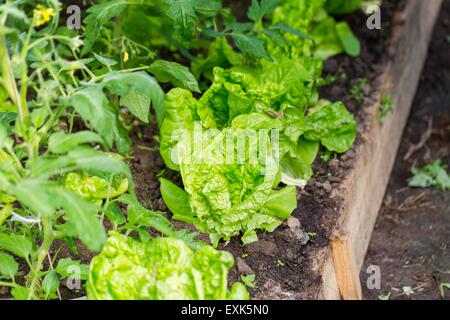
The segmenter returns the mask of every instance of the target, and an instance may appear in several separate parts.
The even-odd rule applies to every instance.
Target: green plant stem
[[[58,120],[61,114],[61,113],[65,108],[65,106],[59,106],[57,110],[56,111],[44,125],[38,130],[39,135],[44,135],[48,133],[48,132],[54,125]]]
[[[29,288],[28,300],[32,299],[35,295],[36,286],[38,281],[40,278],[40,271],[43,267],[43,263],[48,253],[54,238],[53,234],[52,225],[50,221],[46,216],[42,216],[41,221],[43,229],[43,233],[44,237],[42,244],[37,253],[37,256],[33,264],[31,271],[33,273]]]
[[[22,170],[24,169],[22,164],[19,159],[18,159],[16,154],[12,148],[7,146],[6,149],[9,155],[11,156],[18,167],[19,168]]]
[[[18,285],[17,284],[12,282],[8,282],[0,281],[0,286],[1,286],[16,288],[20,286]]]
[[[44,42],[48,40],[65,40],[69,42],[71,41],[71,38],[66,36],[54,35],[48,35],[38,39],[31,44],[29,45],[28,49],[32,49],[33,48],[40,43]]]
[[[20,120],[24,123],[27,123],[29,114],[27,106],[22,103],[21,97],[18,90],[17,84],[12,71],[11,62],[7,51],[6,42],[4,35],[0,35],[0,59],[2,75],[2,80],[3,84],[12,100],[17,106]]]

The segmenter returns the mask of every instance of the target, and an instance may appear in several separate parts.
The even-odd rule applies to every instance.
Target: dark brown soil
[[[341,198],[333,192],[354,162],[355,153],[353,149],[344,155],[325,161],[319,158],[314,165],[316,175],[303,190],[298,192],[298,207],[292,215],[301,222],[301,228],[292,233],[286,222],[272,233],[259,234],[259,242],[243,247],[237,238],[219,247],[233,253],[237,261],[237,265],[230,274],[230,281],[238,280],[241,274],[256,273],[256,288],[251,291],[253,297],[261,299],[315,299],[321,280],[319,275],[311,272],[313,261],[318,251],[328,245],[329,239],[336,222],[336,214]],[[379,74],[385,56],[385,49],[394,24],[393,19],[395,10],[400,10],[401,2],[385,1],[382,9],[383,30],[368,30],[365,25],[367,17],[361,12],[342,17],[349,22],[362,44],[362,55],[356,59],[341,55],[326,62],[325,74],[337,76],[345,74],[346,78],[321,89],[321,96],[333,101],[343,100],[349,108],[356,116],[360,124],[364,123],[364,111],[362,106],[367,99],[358,103],[350,92],[355,79],[364,78],[368,79],[368,85],[363,88],[368,99],[372,90],[370,84]],[[147,207],[163,211],[168,210],[161,199],[157,177],[165,167],[159,155],[158,145],[152,137],[159,132],[153,127],[137,128],[134,141],[134,160],[131,164],[139,198]],[[177,173],[167,170],[162,175],[180,184],[182,180]],[[364,130],[364,126],[360,125],[359,130]],[[361,142],[359,137],[357,143]]]
[[[435,31],[425,67],[395,164],[384,201],[373,235],[361,274],[364,296],[368,299],[376,299],[381,295],[390,294],[390,299],[442,299],[439,286],[444,283],[450,284],[450,192],[428,189],[418,189],[408,188],[408,180],[411,176],[410,169],[412,165],[421,166],[440,159],[450,167],[450,60],[448,56],[450,49],[449,31],[450,27],[450,0],[445,2]],[[381,273],[381,288],[369,290],[366,285],[366,280],[369,275],[366,271],[369,265],[378,265]],[[405,161],[404,158],[411,146],[418,143],[428,128],[432,128],[431,135],[422,149]],[[405,293],[404,287],[411,287],[414,291],[409,295]],[[450,299],[450,290],[445,289],[445,299]],[[432,127],[427,124],[432,120]]]

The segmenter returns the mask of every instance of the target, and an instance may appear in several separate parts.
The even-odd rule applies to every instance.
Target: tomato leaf
[[[263,58],[267,60],[272,61],[266,50],[264,46],[264,41],[253,35],[249,35],[237,32],[233,32],[232,37],[235,42],[236,46],[244,53],[248,54],[256,58]]]
[[[262,0],[260,1],[256,0],[252,0],[252,3],[248,10],[247,14],[250,19],[256,22],[260,21],[265,15],[272,13],[277,6],[279,2],[279,0]]]
[[[93,45],[97,39],[100,30],[103,25],[109,20],[118,15],[126,8],[127,4],[126,0],[114,0],[110,1],[90,7],[87,11],[89,14],[84,20],[85,26],[86,24],[84,45],[82,51],[82,55],[86,54],[86,53],[91,51]]]
[[[58,261],[58,264],[55,270],[60,276],[64,278],[69,278],[67,277],[83,280],[87,280],[88,273],[89,269],[89,265],[83,264],[78,260],[74,260],[70,258],[63,258]]]
[[[24,258],[28,258],[32,250],[33,245],[31,241],[24,235],[12,234],[6,234],[2,233],[0,236],[0,248],[9,251],[17,256]]]
[[[188,68],[175,62],[168,61],[164,60],[157,60],[151,64],[148,70],[161,82],[165,83],[170,81],[172,83],[176,86],[192,91],[196,92],[200,92],[197,81]]]
[[[42,282],[42,288],[44,291],[47,297],[54,297],[56,294],[57,289],[59,288],[60,282],[58,277],[55,271],[51,269],[51,271],[47,273]]]
[[[16,274],[18,270],[18,264],[14,259],[13,257],[5,253],[0,252],[0,275],[2,275],[12,279]]]
[[[132,114],[145,123],[149,123],[150,110],[151,100],[146,96],[140,93],[134,89],[130,89],[130,91],[125,95],[121,97],[120,101],[120,105],[126,107]]]
[[[174,35],[175,39],[179,41],[183,46],[188,47],[196,31],[197,27],[197,17],[194,8],[194,0],[167,0],[169,5],[166,13],[173,21],[174,25]]]
[[[130,102],[129,99],[128,94],[133,90],[140,95],[150,100],[155,110],[157,121],[159,126],[161,125],[165,115],[164,97],[164,93],[156,80],[145,72],[123,73],[114,71],[107,73],[101,84],[113,93],[121,96],[125,96],[125,102]],[[130,112],[143,119],[147,119],[150,110],[133,108]]]
[[[120,153],[128,153],[131,149],[131,140],[129,139],[127,130],[122,126],[118,118],[117,110],[113,107],[104,94],[100,85],[90,85],[77,91],[71,96],[63,100],[63,104],[73,106],[75,110],[87,124],[92,129],[98,132],[106,142],[106,144],[110,149],[114,143],[115,143]]]
[[[107,66],[113,66],[117,64],[118,62],[114,60],[100,55],[94,52],[93,53],[93,54],[96,60],[97,60],[101,63]]]

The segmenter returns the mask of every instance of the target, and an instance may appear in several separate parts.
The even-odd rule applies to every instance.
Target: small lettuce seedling
[[[425,188],[432,187],[443,190],[450,190],[450,174],[446,170],[446,165],[443,164],[441,160],[436,160],[433,164],[427,165],[421,168],[414,167],[410,168],[413,175],[409,182],[409,186],[412,187]]]

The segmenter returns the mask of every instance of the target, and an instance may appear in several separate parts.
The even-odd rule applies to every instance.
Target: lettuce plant
[[[303,187],[312,175],[311,165],[317,154],[320,145],[333,152],[343,153],[350,148],[356,138],[356,122],[342,103],[331,103],[318,100],[317,85],[324,58],[345,51],[338,33],[339,27],[323,8],[325,1],[306,1],[286,1],[278,7],[266,7],[267,1],[253,1],[248,13],[257,30],[263,28],[262,16],[273,12],[271,28],[265,29],[264,36],[268,39],[267,48],[273,60],[262,59],[253,67],[241,65],[233,58],[229,69],[214,67],[212,83],[199,99],[194,98],[190,92],[179,88],[169,91],[166,100],[166,118],[161,127],[161,153],[168,167],[175,170],[180,170],[190,207],[189,214],[174,212],[174,218],[194,223],[201,231],[208,233],[214,245],[221,239],[228,240],[242,231],[242,242],[246,244],[257,240],[256,229],[272,231],[296,208],[295,188],[276,189],[280,180],[288,185]],[[242,138],[244,128],[258,131],[275,129],[279,135],[279,141],[267,140],[278,148],[276,157],[269,156],[275,164],[269,169],[262,163],[255,165],[244,163],[221,163],[225,151],[221,147],[231,135],[231,140]],[[218,58],[225,50],[232,51],[226,44],[216,41],[210,52],[213,58],[194,62],[198,75],[213,62],[226,63],[226,59]],[[163,197],[169,208],[173,207],[169,194],[176,187],[167,188],[167,182],[161,189]],[[196,121],[202,129],[209,129],[212,133],[201,139],[193,133]],[[282,211],[268,209],[275,201],[286,203]],[[312,31],[313,38],[304,35],[299,29]],[[195,143],[200,143],[202,152],[195,154]],[[256,143],[254,137],[244,152],[250,153],[250,145]],[[192,163],[192,158],[203,159],[201,163]],[[327,48],[337,43],[334,52]],[[347,30],[346,37],[350,38],[351,31]],[[321,55],[320,50],[329,52]]]
[[[117,233],[111,233],[101,253],[91,261],[87,285],[88,299],[99,300],[119,300],[123,299],[150,300],[224,300],[228,299],[237,300],[249,299],[249,295],[244,285],[237,282],[232,284],[231,289],[228,289],[228,273],[234,262],[233,256],[229,253],[224,251],[217,251],[207,245],[193,252],[182,240],[170,238],[154,238],[147,242],[140,242]]]

